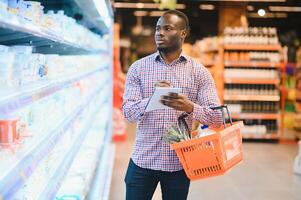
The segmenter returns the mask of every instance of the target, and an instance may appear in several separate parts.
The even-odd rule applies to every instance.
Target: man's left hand
[[[191,113],[193,110],[193,106],[194,108],[193,102],[188,99],[185,95],[181,94],[173,93],[169,93],[169,95],[165,95],[161,96],[160,102],[162,103],[162,104],[175,109],[175,110],[184,111],[188,113]]]

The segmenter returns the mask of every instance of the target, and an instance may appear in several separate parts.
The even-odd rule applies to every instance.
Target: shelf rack
[[[105,43],[101,46],[97,48],[92,48],[87,45],[85,46],[79,44],[75,41],[71,41],[67,38],[64,38],[57,33],[43,27],[38,26],[28,21],[21,19],[18,17],[11,14],[10,19],[0,17],[0,44],[9,46],[16,45],[34,46],[33,52],[36,53],[49,54],[72,55],[77,55],[88,54],[93,53],[106,52],[107,47]],[[101,40],[101,37],[98,38]]]
[[[112,59],[104,59],[109,61],[109,63],[100,63],[99,68],[79,74],[57,80],[44,80],[12,90],[8,89],[1,92],[0,103],[0,116],[16,112],[24,106],[31,106],[37,101],[46,98],[55,93],[81,80],[90,78],[94,75],[98,75],[107,72],[108,76],[101,85],[96,86],[97,89],[92,92],[81,104],[57,123],[53,124],[53,128],[45,132],[42,137],[34,139],[26,144],[22,144],[22,152],[19,148],[14,150],[18,155],[17,159],[6,169],[1,171],[0,180],[0,199],[12,199],[15,194],[25,185],[37,168],[42,166],[41,162],[56,146],[60,140],[71,127],[76,120],[82,120],[79,117],[81,113],[85,112],[90,101],[94,99],[95,95],[105,95],[104,101],[100,102],[96,109],[103,107],[108,108],[106,113],[103,114],[109,119],[112,117],[112,81],[110,77],[112,77]],[[99,56],[111,57],[112,32],[113,14],[110,1],[106,0],[95,1],[77,0],[55,0],[51,1],[45,0],[40,0],[46,11],[51,9],[58,10],[65,9],[69,15],[73,16],[73,14],[66,5],[71,2],[78,5],[78,12],[84,15],[84,19],[90,23],[79,23],[86,24],[86,28],[90,29],[89,33],[97,37],[96,48],[94,43],[79,43],[70,38],[66,38],[54,31],[37,25],[21,18],[21,17],[8,13],[0,16],[0,44],[9,46],[20,45],[33,47],[33,53],[68,55],[77,55],[92,54]],[[84,129],[73,142],[69,152],[60,164],[60,168],[56,170],[53,179],[48,179],[49,183],[46,189],[40,192],[47,195],[49,199],[55,196],[65,176],[78,152],[78,148],[86,136],[87,132],[91,125],[89,122]],[[100,148],[98,153],[100,161],[109,161],[103,152],[107,152],[110,148],[111,129],[112,121],[108,120],[107,127],[102,134],[104,134],[104,140],[99,142],[103,148]],[[100,162],[94,163],[97,172],[99,168],[104,169]],[[107,174],[106,180],[110,181],[110,174]],[[110,94],[102,94],[105,89]],[[40,199],[45,199],[44,195]]]
[[[250,52],[254,51],[269,52],[281,52],[281,46],[277,44],[278,45],[271,45],[231,44],[224,44],[220,46],[220,51],[221,63],[218,70],[223,72],[225,68],[239,68],[243,70],[245,68],[263,69],[267,68],[271,70],[282,70],[283,64],[279,62],[260,61],[224,60],[225,58],[224,54],[227,52]],[[264,78],[266,79],[258,78],[235,78],[225,77],[222,75],[220,75],[220,79],[217,83],[218,89],[220,92],[222,97],[222,101],[241,102],[247,101],[256,102],[273,102],[278,103],[280,109],[281,95],[252,95],[236,94],[238,95],[226,94],[224,91],[224,84],[236,84],[275,85],[276,88],[280,88],[281,81],[281,77],[277,78]],[[252,133],[248,134],[243,134],[243,139],[268,140],[276,140],[280,139],[281,135],[281,113],[267,113],[262,112],[258,113],[232,113],[231,117],[236,120],[270,120],[275,122],[278,126],[278,131],[268,131],[265,135]]]

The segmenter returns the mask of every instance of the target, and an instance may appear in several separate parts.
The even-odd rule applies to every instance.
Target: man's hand
[[[162,81],[158,81],[157,84],[156,82],[154,86],[157,87],[172,87],[170,82],[163,80]]]
[[[169,93],[169,95],[164,95],[162,96],[160,101],[162,104],[175,109],[175,110],[184,111],[188,113],[190,113],[192,112],[194,107],[193,102],[188,99],[185,95],[181,94],[173,93]]]

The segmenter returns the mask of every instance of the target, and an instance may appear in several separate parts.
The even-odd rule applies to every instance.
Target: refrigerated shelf
[[[114,159],[111,159],[115,157],[115,145],[111,144],[106,144],[105,148],[104,146],[104,151],[98,164],[99,166],[96,172],[95,178],[90,192],[88,196],[88,199],[109,199],[110,186],[113,170]]]
[[[97,48],[92,48],[89,46],[84,46],[70,40],[54,32],[43,27],[41,27],[20,18],[12,14],[8,17],[0,17],[0,44],[9,46],[14,45],[21,45],[34,46],[33,53],[55,54],[62,54],[60,55],[71,54],[76,55],[80,54],[99,53],[106,53],[107,47],[104,45]],[[98,40],[101,40],[100,36]]]
[[[44,199],[55,199],[56,195],[57,192],[60,186],[70,167],[77,154],[80,149],[82,144],[86,137],[91,127],[91,122],[93,122],[94,116],[91,116],[87,122],[88,122],[82,130],[81,132],[73,143],[71,148],[70,149],[66,154],[65,158],[62,159],[57,166],[58,166],[50,179],[48,184],[46,185],[44,189],[40,194],[40,195],[39,199],[43,200]],[[109,99],[107,99],[98,106],[95,107],[99,108]]]
[[[8,114],[13,112],[20,108],[30,104],[40,99],[50,95],[62,89],[67,87],[76,82],[89,77],[93,75],[98,72],[108,69],[108,64],[104,64],[104,65],[97,69],[84,73],[80,75],[76,75],[66,78],[58,80],[54,80],[50,81],[46,80],[42,81],[19,88],[13,90],[3,91],[0,92],[0,114]]]
[[[96,170],[99,165],[99,160],[102,156],[103,151],[105,148],[106,141],[107,141],[105,133],[108,131],[108,125],[111,118],[104,119],[103,113],[106,113],[108,109],[103,106],[93,120],[92,127],[88,133],[87,132],[87,137],[81,147],[78,154],[72,163],[70,169],[66,175],[56,195],[56,198],[61,199],[67,196],[75,195],[83,199],[86,198],[91,187],[91,185],[95,177]],[[74,186],[74,179],[78,180],[82,180],[82,184]]]
[[[18,154],[17,159],[12,161],[11,168],[1,170],[0,183],[0,199],[7,199],[23,185],[28,177],[29,177],[42,159],[48,153],[53,149],[55,145],[62,135],[71,125],[85,108],[86,106],[93,98],[97,93],[101,92],[104,87],[105,86],[101,86],[86,98],[86,100],[69,115],[57,125],[54,129],[50,131],[42,137],[37,139],[32,143],[27,143],[22,152]]]

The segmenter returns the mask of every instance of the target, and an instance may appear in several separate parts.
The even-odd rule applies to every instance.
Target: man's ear
[[[188,31],[186,30],[182,30],[181,34],[182,38],[186,38],[188,34]]]

